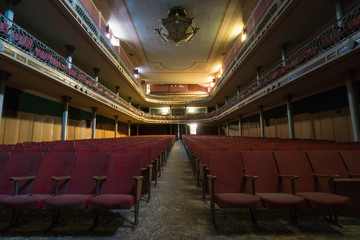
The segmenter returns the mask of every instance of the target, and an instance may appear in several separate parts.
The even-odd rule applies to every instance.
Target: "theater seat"
[[[256,225],[255,208],[261,208],[261,202],[259,197],[246,193],[244,182],[242,175],[243,167],[241,155],[239,151],[210,151],[208,155],[208,161],[209,173],[208,178],[209,192],[211,204],[211,218],[214,225],[215,223],[215,204],[221,208],[249,208],[252,222]]]
[[[306,200],[302,197],[286,193],[282,191],[276,164],[273,155],[271,151],[243,151],[242,155],[244,166],[244,175],[247,179],[251,179],[251,184],[248,184],[249,189],[252,188],[252,193],[261,198],[262,207],[270,209],[289,209],[291,219],[293,223],[297,223],[297,219],[294,210],[299,209],[306,208]]]
[[[329,209],[333,212],[330,216],[334,223],[337,223],[336,215],[337,217],[336,209],[348,208],[351,206],[350,199],[346,197],[325,192],[320,192],[318,185],[317,178],[314,177],[313,172],[306,155],[304,151],[279,151],[274,153],[275,158],[279,169],[280,176],[297,176],[293,181],[292,186],[290,182],[283,178],[283,185],[286,191],[302,197],[306,199],[307,207],[314,209]]]
[[[107,177],[103,193],[90,199],[89,208],[98,209],[131,209],[135,204],[135,215],[133,224],[136,226],[138,222],[139,206],[139,202],[141,194],[141,186],[143,177],[141,176],[141,157],[136,153],[111,153],[110,156],[106,176]],[[93,227],[95,227],[98,219],[98,210],[96,215],[95,215]]]

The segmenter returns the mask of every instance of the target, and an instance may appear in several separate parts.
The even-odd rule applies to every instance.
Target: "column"
[[[218,135],[221,135],[221,124],[219,124],[218,127]]]
[[[99,76],[98,75],[100,71],[100,69],[95,67],[93,68],[94,74],[94,79],[97,83],[99,80]]]
[[[92,111],[92,139],[95,139],[96,129],[96,113],[98,109],[98,107],[91,107]]]
[[[180,139],[180,126],[178,123],[177,127],[178,131],[177,129],[177,139]]]
[[[168,134],[172,135],[172,125],[170,123],[169,127],[170,127],[169,131],[170,133]]]
[[[5,19],[5,21],[4,21],[5,24],[8,24],[11,27],[12,26],[12,22],[11,21],[13,21],[14,18],[14,12],[13,9],[10,9],[16,7],[17,4],[19,4],[22,1],[19,1],[19,0],[15,1],[13,0],[13,1],[7,1],[8,3],[7,3],[7,6],[10,6],[9,9],[5,10],[5,15],[9,20]],[[10,22],[9,20],[11,20]]]
[[[169,115],[172,116],[172,106],[169,106]]]
[[[285,66],[286,66],[286,62],[285,62],[287,55],[287,46],[284,42],[281,46],[282,60],[282,65]]]
[[[115,92],[117,96],[119,96],[119,92],[120,86],[115,86],[115,88],[116,92]]]
[[[256,78],[258,83],[259,83],[261,76],[261,67],[259,66],[257,67],[256,68]]]
[[[343,17],[343,7],[342,0],[335,0],[335,7],[336,19],[339,20]],[[338,21],[338,26],[341,27],[343,26],[342,21]]]
[[[131,105],[131,101],[132,97],[129,96],[128,99],[128,104]]]
[[[241,115],[239,115],[239,120],[238,118],[239,123],[238,121],[239,136],[242,136],[242,124],[241,120],[242,122]]]
[[[285,95],[287,110],[288,121],[289,131],[289,135],[290,139],[296,138],[295,137],[294,128],[293,117],[292,108],[292,104],[291,100],[292,96],[291,95],[287,95],[286,97]]]
[[[0,124],[2,119],[3,106],[4,100],[5,88],[6,82],[8,79],[12,74],[6,71],[0,69]]]
[[[226,120],[226,135],[229,136],[229,120]]]
[[[208,107],[205,107],[205,114],[209,113],[208,112]]]
[[[350,115],[353,132],[354,143],[355,142],[359,142],[360,140],[360,136],[359,123],[360,125],[359,118],[359,113],[357,93],[355,89],[355,85],[354,78],[355,80],[354,73],[355,72],[349,71],[346,75],[346,83],[347,93],[349,105]]]
[[[228,103],[228,96],[225,96],[225,105],[229,104]]]
[[[240,85],[237,85],[237,97],[240,97],[241,89]]]
[[[139,136],[139,124],[137,124],[137,136]]]
[[[215,104],[215,111],[217,111],[219,107],[219,105],[217,104]]]
[[[131,122],[132,121],[128,120],[128,137],[132,136],[131,135]]]
[[[118,128],[118,121],[119,115],[114,115],[115,123],[115,127],[114,131],[115,129],[114,137],[117,138]]]
[[[72,66],[72,56],[71,56],[75,50],[75,48],[73,46],[69,45],[65,45],[65,47],[67,51],[67,56],[68,54],[66,66],[69,68],[73,67]]]
[[[67,138],[67,131],[68,113],[69,103],[71,99],[71,97],[69,96],[62,96],[63,104],[62,124],[61,133],[61,140],[66,140]]]
[[[260,127],[261,137],[264,137],[264,130],[263,115],[263,110],[264,106],[260,105],[262,106],[259,106],[260,111],[259,114]]]

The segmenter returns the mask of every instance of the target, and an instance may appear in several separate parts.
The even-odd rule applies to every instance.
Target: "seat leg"
[[[135,204],[135,212],[134,221],[134,225],[137,226],[138,222],[139,208],[139,202],[138,200]]]
[[[14,209],[13,208],[11,216],[10,227],[15,225],[19,220],[21,212],[21,210],[18,211],[18,212]]]
[[[341,227],[338,222],[338,214],[336,209],[330,209],[328,210],[329,214],[329,221],[333,224],[337,226],[340,226]]]
[[[250,219],[252,223],[256,226],[257,226],[256,211],[256,209],[255,208],[251,208],[249,209],[250,215]]]
[[[151,197],[151,177],[149,173],[148,189],[148,197],[147,201],[149,202]]]
[[[291,220],[292,223],[294,224],[298,224],[296,213],[294,209],[289,209],[289,213]]]
[[[212,224],[216,225],[214,224],[216,224],[215,219],[215,204],[213,200],[211,200],[211,205],[210,203],[211,207],[211,220]]]
[[[94,215],[93,223],[91,229],[91,230],[95,229],[96,225],[97,227],[99,216],[100,210],[98,209],[96,209]]]
[[[206,189],[205,183],[204,179],[203,181],[202,179],[202,199],[205,203],[206,201],[206,190],[205,187]]]
[[[55,227],[58,222],[59,217],[60,213],[60,210],[53,210],[53,216],[51,226],[50,224],[50,229],[54,227]]]

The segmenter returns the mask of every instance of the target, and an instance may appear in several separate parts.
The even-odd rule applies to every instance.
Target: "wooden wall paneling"
[[[302,135],[302,139],[313,139],[314,133],[312,132],[314,132],[312,127],[312,123],[310,119],[310,114],[308,113],[303,113],[305,114],[300,114]]]
[[[312,123],[312,127],[314,135],[313,134],[313,139],[320,140],[322,139],[321,124],[321,113],[313,113],[315,114],[311,114],[310,117]]]
[[[279,133],[278,137],[281,138],[289,138],[289,130],[287,117],[283,117],[285,118],[280,118],[279,121]]]
[[[53,137],[53,130],[54,118],[53,116],[45,115],[44,118],[44,125],[43,140],[41,141],[52,141]]]
[[[33,133],[32,141],[37,142],[43,141],[44,126],[44,122],[45,116],[43,115],[34,114]]]
[[[5,121],[4,136],[4,144],[14,144],[18,143],[19,137],[20,127],[20,123],[19,112],[16,117],[7,117]]]
[[[275,123],[276,123],[275,119],[269,119],[269,126],[267,128],[269,129],[268,133],[269,131],[269,137],[271,137],[276,138],[277,136],[276,131],[276,127]]]
[[[333,117],[334,131],[335,141],[340,142],[347,142],[351,141],[350,136],[350,130],[348,122],[348,118],[349,112],[348,110],[343,108],[344,109],[339,109],[337,113],[336,111]]]
[[[239,136],[238,130],[237,126],[233,125],[231,125],[230,124],[229,129],[230,136]]]
[[[320,122],[322,139],[329,140],[333,140],[335,139],[334,130],[333,118],[334,114],[335,111],[331,110],[333,111],[327,111],[322,113],[321,116]]]
[[[84,120],[80,120],[82,121],[78,121],[78,123],[75,129],[75,139],[85,139],[86,137],[86,121]]]
[[[18,142],[22,143],[23,142],[31,142],[33,138],[33,130],[34,118],[33,113],[21,112],[20,113],[20,129]]]
[[[301,119],[301,115],[293,115],[294,132],[295,138],[303,138],[302,135],[302,128]]]
[[[62,118],[60,117],[53,117],[53,136],[52,141],[62,140],[61,139],[61,134],[62,122]]]
[[[5,118],[3,114],[0,124],[0,144],[4,144],[5,126],[6,120],[6,116]]]
[[[67,140],[75,140],[75,126],[77,126],[77,121],[72,119],[68,119],[67,134]]]
[[[350,112],[347,116],[347,121],[349,128],[349,137],[351,142],[354,141],[353,128],[352,126]],[[349,113],[349,108],[348,111]]]

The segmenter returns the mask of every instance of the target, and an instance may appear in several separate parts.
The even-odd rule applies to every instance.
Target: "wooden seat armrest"
[[[249,179],[253,180],[257,180],[258,178],[258,176],[246,175],[244,173],[243,177]]]
[[[354,174],[351,173],[349,174],[351,178],[352,177],[359,178],[360,176],[360,174]]]
[[[51,179],[55,181],[68,180],[72,179],[71,178],[71,176],[52,176]]]
[[[216,180],[216,176],[208,175],[207,174],[208,184],[209,196],[211,200],[214,200],[214,181]]]
[[[107,176],[93,176],[92,179],[98,181],[102,181],[107,179]]]
[[[315,178],[316,177],[331,178],[330,179],[338,178],[341,176],[339,175],[334,175],[322,174],[318,174],[314,173]]]
[[[288,175],[280,174],[279,177],[284,178],[294,179],[298,179],[300,177],[297,175]]]
[[[36,176],[25,176],[21,177],[9,177],[9,180],[14,181],[14,189],[13,194],[16,195],[18,194],[19,186],[19,181],[30,180],[28,184],[29,185],[26,193],[28,193],[32,184],[32,183]]]
[[[132,178],[136,181],[135,186],[135,201],[138,202],[140,200],[142,188],[142,184],[143,176],[135,176]]]
[[[35,176],[24,176],[22,177],[9,177],[9,180],[14,181],[18,181],[29,180],[33,180],[37,177]]]

